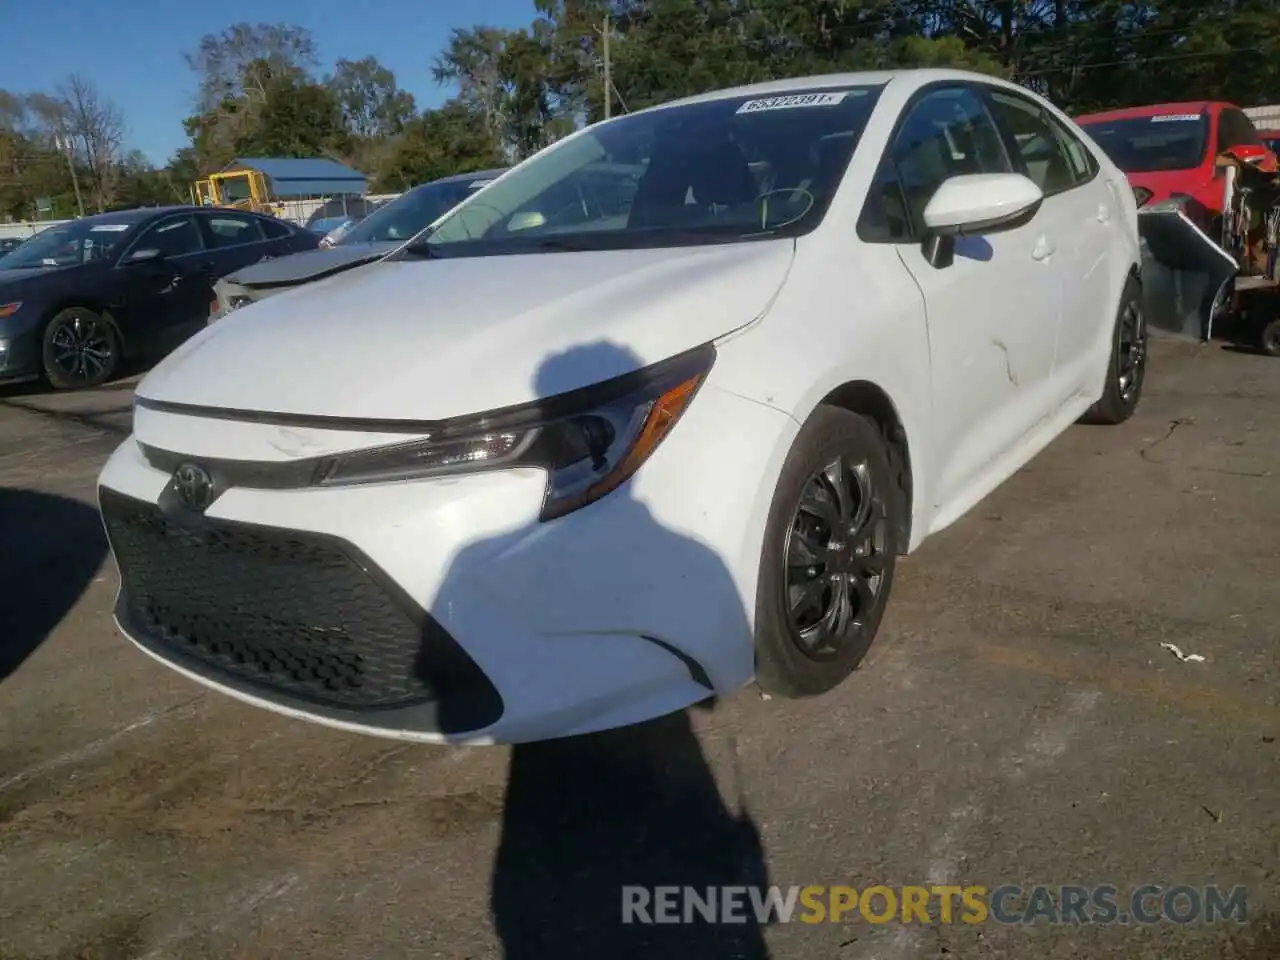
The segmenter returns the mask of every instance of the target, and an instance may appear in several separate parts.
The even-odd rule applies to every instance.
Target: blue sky
[[[129,146],[144,151],[155,163],[163,163],[173,151],[185,143],[181,121],[192,112],[197,80],[182,56],[196,47],[201,37],[237,22],[284,22],[308,27],[316,41],[323,71],[339,58],[357,59],[371,54],[395,72],[399,84],[414,95],[421,107],[438,104],[452,92],[433,83],[430,66],[452,27],[478,24],[511,27],[527,25],[535,15],[532,0],[379,0],[370,4],[340,0],[221,0],[209,4],[176,0],[39,0],[30,3],[6,2],[3,17],[6,53],[0,60],[0,89],[16,92],[50,91],[73,70],[81,72],[122,107],[129,127]]]

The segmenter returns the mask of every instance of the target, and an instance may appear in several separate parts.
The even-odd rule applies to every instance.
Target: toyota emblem
[[[180,466],[173,475],[173,486],[178,498],[185,507],[194,510],[201,511],[207,508],[213,500],[213,479],[206,470],[196,464],[188,463]]]

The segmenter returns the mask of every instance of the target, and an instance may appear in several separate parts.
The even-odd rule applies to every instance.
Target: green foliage
[[[635,110],[706,90],[790,76],[904,67],[956,67],[1004,76],[1044,93],[1069,112],[1183,99],[1229,100],[1246,106],[1280,99],[1280,11],[1272,0],[834,0],[534,0],[535,15],[526,27],[512,30],[482,25],[457,27],[432,63],[434,78],[454,92],[442,106],[421,111],[375,56],[339,60],[321,76],[314,41],[306,27],[282,23],[238,23],[199,39],[187,60],[199,79],[197,110],[183,125],[190,143],[159,170],[90,129],[89,118],[109,119],[114,107],[75,76],[52,94],[0,92],[0,215],[31,217],[36,196],[52,197],[59,212],[75,209],[72,166],[92,200],[116,206],[186,200],[191,182],[238,156],[328,156],[366,171],[377,190],[395,191],[444,175],[513,163],[604,114],[607,92],[613,113]],[[79,117],[71,152],[55,149],[54,134]],[[610,91],[605,91],[605,16],[609,16]]]

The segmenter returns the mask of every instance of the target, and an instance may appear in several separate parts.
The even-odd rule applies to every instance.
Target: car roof
[[[507,172],[508,168],[500,168],[455,174],[434,180],[422,185],[423,186],[477,180],[494,179]]]
[[[1187,101],[1121,108],[1075,117],[1076,123],[1145,118],[1149,117],[1183,114],[1199,114],[1210,110],[1214,107],[1229,107],[1234,108],[1234,104],[1222,101]]]

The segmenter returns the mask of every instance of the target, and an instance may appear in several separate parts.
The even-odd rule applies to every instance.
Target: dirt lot
[[[91,503],[95,473],[129,424],[129,385],[72,397],[3,391],[0,409],[0,958],[185,958],[761,957],[920,960],[924,958],[1280,958],[1280,390],[1280,361],[1167,340],[1158,344],[1141,413],[1120,429],[1076,427],[965,519],[903,564],[882,637],[863,671],[832,695],[798,704],[764,700],[748,689],[711,709],[614,734],[536,747],[459,751],[398,745],[287,721],[202,691],[141,655],[115,634],[108,615],[117,585]],[[1124,891],[1145,883],[1249,887],[1248,923],[1060,926],[868,923],[703,928],[621,926],[621,884],[756,884],[1111,884]],[[1203,655],[1206,663],[1180,663],[1161,642]]]

